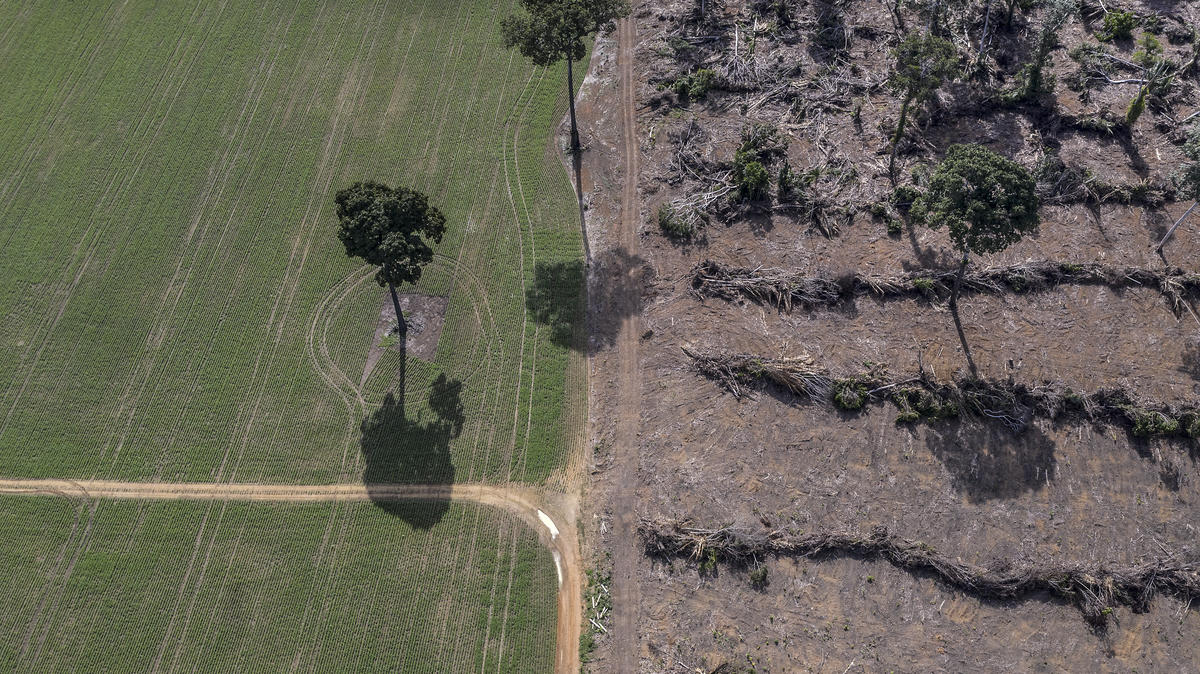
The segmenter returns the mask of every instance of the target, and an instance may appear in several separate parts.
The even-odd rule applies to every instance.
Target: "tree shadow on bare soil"
[[[640,298],[649,273],[649,267],[644,259],[621,248],[604,251],[594,257],[591,290],[591,305],[595,310],[590,327],[590,344],[584,324],[585,308],[583,288],[588,274],[581,260],[537,264],[532,284],[526,290],[526,307],[538,323],[549,328],[551,341],[557,345],[583,352],[609,347],[615,343],[623,321],[640,310],[640,301],[632,301],[628,298]]]
[[[955,490],[966,495],[972,503],[982,503],[993,499],[1010,498],[1044,488],[1052,478],[1056,465],[1054,440],[1034,424],[1028,424],[1023,432],[1017,434],[1005,429],[989,427],[968,421],[952,421],[941,428],[927,430],[926,442],[931,451],[943,464],[949,473]]]
[[[409,419],[402,401],[389,391],[380,408],[369,415],[360,426],[362,433],[360,444],[366,465],[363,474],[363,480],[374,503],[384,510],[406,521],[412,526],[427,529],[441,520],[449,506],[450,489],[454,481],[455,472],[450,453],[450,442],[462,432],[464,418],[461,397],[462,381],[448,380],[443,373],[431,385],[428,401],[430,419],[424,419],[426,412]],[[417,504],[393,500],[372,485],[411,484],[446,485],[444,498],[433,497],[429,502]]]

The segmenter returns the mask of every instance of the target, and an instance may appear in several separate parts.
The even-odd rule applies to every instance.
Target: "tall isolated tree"
[[[381,182],[357,182],[335,195],[336,212],[339,221],[337,234],[344,246],[348,256],[361,258],[369,264],[379,266],[374,279],[381,285],[388,288],[393,302],[403,350],[407,329],[396,291],[396,285],[416,282],[421,278],[423,267],[433,260],[433,251],[427,240],[440,243],[446,231],[446,219],[439,209],[430,205],[425,194],[403,187],[391,188]]]
[[[502,20],[501,26],[506,48],[516,48],[536,66],[546,67],[566,58],[568,69],[568,93],[571,123],[571,151],[576,154],[580,152],[580,143],[576,119],[573,77],[573,62],[582,59],[586,53],[585,38],[598,32],[614,30],[617,19],[627,16],[631,10],[628,0],[519,0],[526,14],[509,16]]]
[[[961,283],[971,254],[980,255],[1000,252],[1037,229],[1039,221],[1035,179],[1024,167],[979,145],[951,145],[946,156],[932,176],[928,190],[914,203],[913,216],[925,222],[932,230],[947,226],[954,248],[962,255],[950,302],[951,308],[956,308]]]
[[[947,80],[958,74],[958,60],[955,48],[948,40],[932,35],[911,35],[903,40],[894,51],[896,62],[895,67],[888,80],[889,87],[903,95],[903,100],[895,134],[892,140],[892,147],[889,165],[889,173],[893,178],[898,145],[903,136],[910,106],[915,101],[924,101]]]

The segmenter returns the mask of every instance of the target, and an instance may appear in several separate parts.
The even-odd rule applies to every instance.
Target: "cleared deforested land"
[[[0,496],[0,560],[6,570],[0,583],[5,610],[0,617],[0,661],[5,671],[399,671],[411,672],[551,671],[553,662],[555,568],[549,552],[538,545],[536,533],[512,515],[474,504],[453,505],[427,530],[405,520],[425,518],[434,504],[409,504],[397,518],[369,503],[312,504],[257,504],[176,502],[74,501],[50,497]]]
[[[0,477],[299,484],[516,482],[560,488],[569,450],[578,446],[585,406],[584,365],[577,346],[581,273],[538,288],[539,267],[578,268],[582,255],[577,206],[550,135],[566,108],[562,69],[537,69],[503,47],[498,24],[516,2],[409,0],[346,2],[105,2],[64,4],[36,0],[0,3],[0,287]],[[0,500],[0,559],[4,560],[0,661],[22,670],[263,670],[546,671],[553,665],[556,578],[550,556],[524,524],[489,508],[441,503],[292,505],[120,503],[12,496]],[[334,233],[333,193],[364,178],[419,188],[448,216],[448,233],[418,286],[401,288],[423,344],[405,359],[385,337],[387,303],[369,268],[347,258]]]

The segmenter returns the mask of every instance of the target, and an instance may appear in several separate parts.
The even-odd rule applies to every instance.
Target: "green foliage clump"
[[[900,387],[892,391],[891,399],[901,411],[896,420],[897,423],[912,423],[923,419],[930,421],[953,418],[959,415],[959,407],[955,402],[946,400],[939,396],[922,388],[914,387]]]
[[[1183,165],[1174,177],[1177,193],[1182,198],[1200,202],[1200,124],[1196,124],[1184,145],[1183,150],[1185,154],[1191,161]]]
[[[1131,431],[1135,436],[1142,437],[1167,436],[1176,434],[1180,429],[1180,424],[1179,420],[1159,412],[1151,410],[1146,410],[1130,406],[1125,408],[1125,414],[1133,426]]]
[[[1137,16],[1133,12],[1121,11],[1113,11],[1106,14],[1103,21],[1103,28],[1096,36],[1103,41],[1116,41],[1127,40],[1131,38],[1133,29],[1137,26]]]
[[[405,283],[415,283],[421,278],[423,267],[433,260],[433,250],[428,242],[440,243],[446,231],[446,219],[440,210],[430,205],[425,194],[403,187],[391,188],[381,183],[366,181],[356,183],[337,192],[335,201],[338,224],[337,234],[348,256],[357,257],[378,268],[375,277],[380,286],[393,286]]]
[[[924,101],[948,79],[955,77],[960,72],[957,53],[952,43],[942,38],[929,34],[915,34],[907,36],[894,51],[895,65],[888,79],[888,85],[895,91],[903,94],[903,100],[896,130],[892,140],[892,152],[888,173],[894,173],[896,148],[904,133],[910,104],[914,101]]]
[[[750,159],[748,154],[739,151],[735,157],[733,176],[734,183],[737,187],[739,199],[756,201],[760,200],[767,196],[770,181],[770,177],[766,169],[760,161]]]
[[[692,237],[696,232],[696,226],[675,207],[668,203],[659,206],[656,212],[656,220],[662,232],[669,237],[679,239],[686,239]]]
[[[699,100],[705,97],[709,91],[717,87],[719,79],[715,70],[704,68],[679,78],[670,85],[673,92],[681,99]]]
[[[921,190],[913,185],[899,185],[893,191],[890,197],[890,201],[898,209],[903,212],[908,212],[921,196]]]
[[[865,384],[856,378],[834,380],[832,388],[832,398],[835,405],[841,410],[853,411],[861,409],[865,404],[868,398],[868,390]]]
[[[1200,439],[1200,413],[1192,410],[1181,415],[1179,422],[1184,433],[1188,436],[1194,439]]]
[[[935,290],[935,286],[933,280],[928,278],[915,278],[912,282],[915,289],[916,289],[927,295],[932,295]]]
[[[1031,61],[1023,66],[1018,75],[1019,87],[1009,96],[1016,100],[1028,100],[1054,91],[1055,79],[1053,75],[1044,73],[1051,52],[1058,43],[1058,34],[1064,24],[1078,12],[1078,0],[1049,0],[1044,20]]]
[[[757,589],[762,589],[766,587],[768,583],[768,568],[764,565],[760,565],[749,573],[749,579],[751,586]]]
[[[925,222],[934,230],[946,226],[956,249],[962,253],[987,254],[1001,251],[1037,229],[1039,201],[1035,189],[1035,180],[1027,169],[979,145],[952,145],[932,177],[928,190],[913,204],[914,218]]]
[[[1133,52],[1132,60],[1139,65],[1146,68],[1152,67],[1161,60],[1163,51],[1161,43],[1156,36],[1150,33],[1144,33],[1138,41],[1138,48]]]
[[[788,202],[799,185],[800,181],[799,177],[795,174],[786,158],[785,158],[780,167],[777,178],[777,198],[779,202],[784,203]]]
[[[775,158],[785,156],[789,143],[776,125],[757,123],[743,127],[741,134],[741,142],[738,151],[747,155],[753,160],[767,163]]]

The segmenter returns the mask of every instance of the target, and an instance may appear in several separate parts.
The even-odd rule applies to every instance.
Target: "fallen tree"
[[[828,275],[806,276],[777,269],[731,267],[707,260],[693,267],[691,275],[692,290],[696,295],[729,299],[740,296],[787,311],[798,305],[809,307],[834,306],[860,296],[870,296],[882,299],[910,298],[914,297],[936,299],[947,297],[954,285],[955,269],[914,271],[891,276],[857,273],[834,277]],[[1186,299],[1200,293],[1200,274],[1188,273],[1177,268],[1155,269],[1110,266],[1097,263],[1071,263],[1043,261],[971,270],[963,275],[961,293],[968,294],[1030,293],[1069,284],[1080,285],[1101,285],[1116,289],[1140,287],[1154,289],[1164,296],[1175,315],[1189,309]]]
[[[693,526],[689,521],[643,518],[638,529],[650,556],[684,556],[691,559],[745,564],[769,556],[806,556],[851,555],[867,559],[882,559],[905,571],[928,574],[950,587],[982,599],[1022,600],[1044,592],[1076,605],[1090,625],[1105,627],[1117,606],[1127,606],[1138,612],[1146,611],[1157,592],[1189,600],[1200,596],[1200,557],[1191,548],[1129,567],[1062,561],[1001,560],[982,568],[941,553],[925,543],[896,536],[885,527],[875,527],[866,535],[844,527],[804,534],[731,525],[709,528]]]
[[[817,403],[831,403],[843,411],[857,411],[869,403],[893,403],[899,411],[897,422],[934,421],[965,416],[1002,424],[1014,432],[1025,431],[1034,416],[1051,420],[1076,419],[1125,427],[1135,436],[1200,438],[1200,404],[1176,405],[1140,400],[1123,387],[1104,388],[1091,392],[1077,392],[1059,381],[1033,385],[968,376],[940,383],[922,369],[911,377],[893,378],[881,364],[865,371],[839,375],[819,366],[810,356],[778,358],[700,350],[684,346],[683,350],[698,372],[714,380],[736,397],[743,397],[768,384]]]

